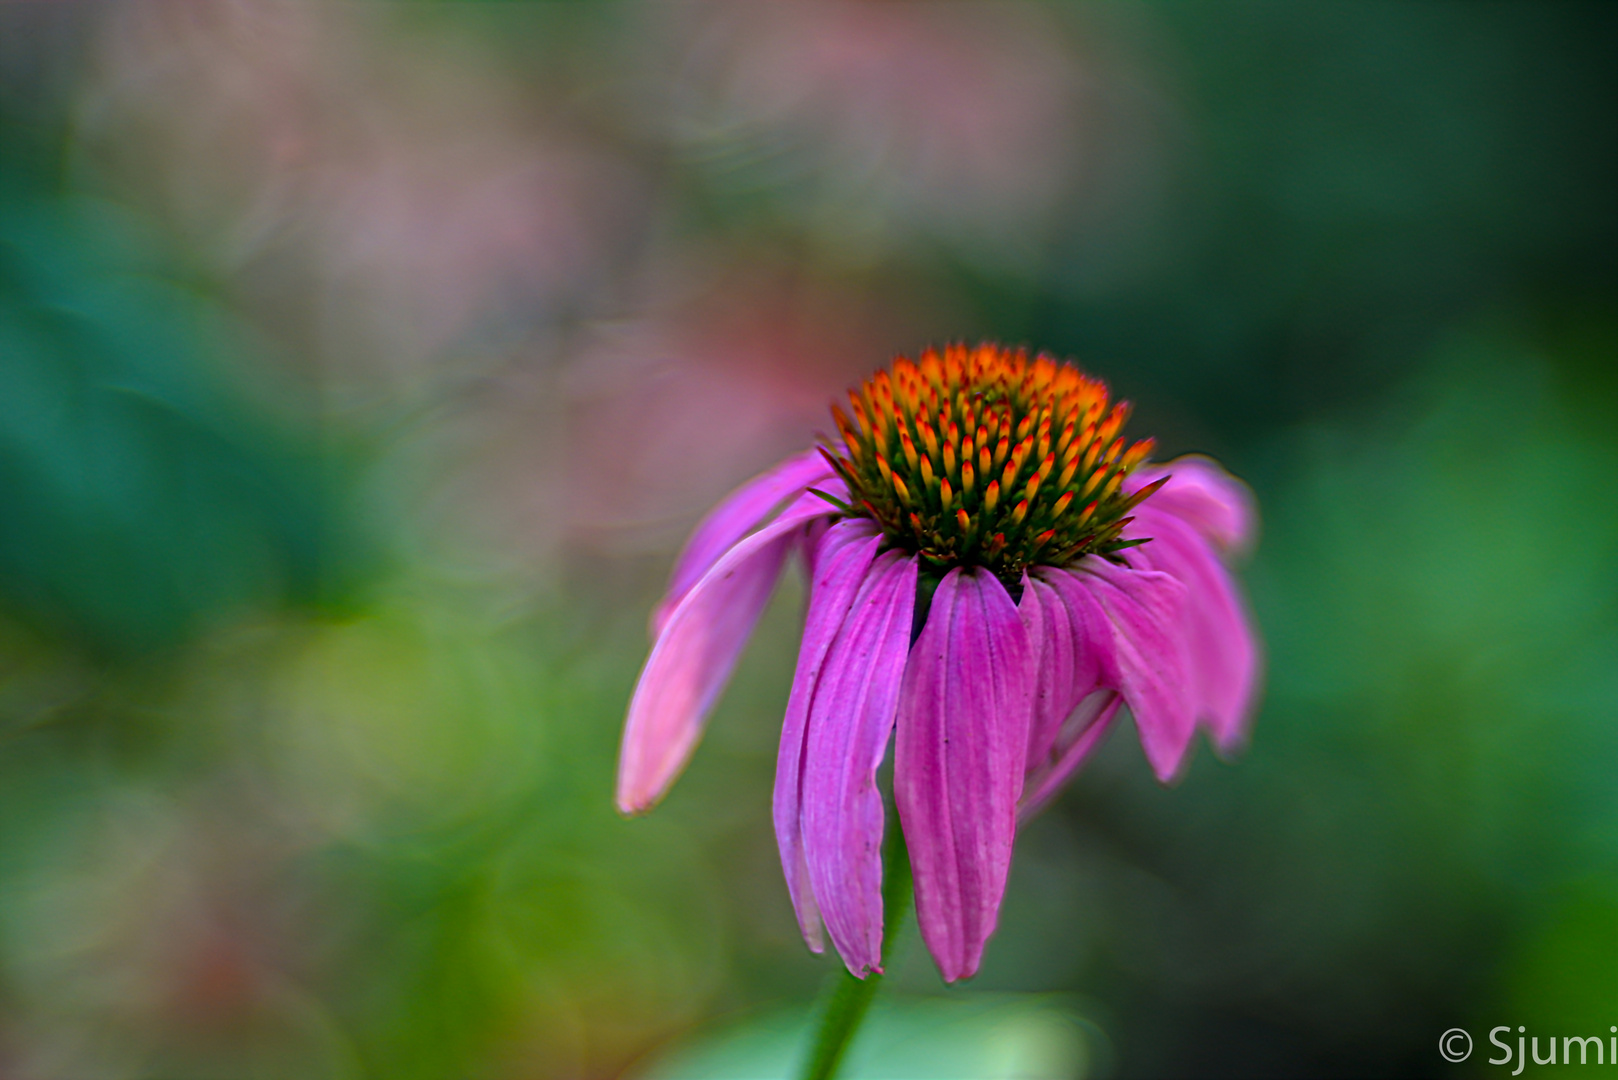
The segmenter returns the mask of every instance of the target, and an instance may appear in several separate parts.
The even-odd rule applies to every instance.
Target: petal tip
[[[614,797],[615,807],[621,816],[631,818],[643,816],[652,810],[661,800],[665,792],[660,790],[649,790],[642,786],[621,782]]]
[[[1190,751],[1193,740],[1188,739],[1184,745],[1175,750],[1148,755],[1149,764],[1159,784],[1165,787],[1177,786],[1183,779],[1187,772],[1192,755]]]
[[[1250,705],[1239,720],[1224,730],[1210,732],[1209,737],[1215,753],[1223,761],[1233,761],[1246,753],[1250,747],[1257,709],[1256,705]]]

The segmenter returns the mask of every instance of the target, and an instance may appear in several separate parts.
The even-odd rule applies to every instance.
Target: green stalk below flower
[[[834,1080],[884,978],[884,974],[872,972],[863,979],[856,978],[844,968],[837,973],[827,995],[816,1036],[802,1076],[804,1080]],[[901,831],[894,822],[884,846],[883,887],[884,934],[882,960],[884,970],[890,967],[904,920],[911,906],[913,883],[910,864]]]

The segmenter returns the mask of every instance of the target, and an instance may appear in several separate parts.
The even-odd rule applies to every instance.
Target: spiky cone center
[[[961,344],[923,351],[914,362],[902,356],[848,393],[849,409],[831,407],[841,440],[822,449],[850,490],[849,512],[875,521],[893,545],[916,553],[937,573],[958,566],[983,566],[1014,587],[1027,567],[1064,566],[1088,554],[1108,555],[1143,541],[1120,538],[1131,510],[1162,484],[1163,480],[1126,495],[1123,479],[1149,457],[1152,439],[1128,443],[1120,432],[1130,411],[1127,402],[1110,403],[1106,385],[1070,364],[987,343],[970,348]]]

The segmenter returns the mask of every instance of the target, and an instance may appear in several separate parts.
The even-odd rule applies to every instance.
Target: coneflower
[[[616,802],[626,814],[646,811],[663,795],[685,763],[790,553],[802,554],[810,581],[805,631],[782,732],[773,817],[789,892],[809,948],[822,950],[822,923],[852,975],[881,971],[884,802],[875,780],[891,734],[894,739],[893,793],[909,857],[921,934],[946,981],[973,975],[997,920],[1018,821],[1049,799],[1128,706],[1154,772],[1166,782],[1179,772],[1199,721],[1223,750],[1241,742],[1257,686],[1256,637],[1223,558],[1249,544],[1256,521],[1247,489],[1207,458],[1148,464],[1152,443],[1123,437],[1128,404],[1110,402],[1106,385],[1066,363],[986,344],[924,351],[915,362],[900,357],[832,408],[839,436],[741,487],[699,525],[676,564],[667,596],[652,619],[655,642],[630,704],[622,745]]]

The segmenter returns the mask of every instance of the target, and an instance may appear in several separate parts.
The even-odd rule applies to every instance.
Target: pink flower
[[[787,884],[805,939],[819,952],[823,925],[852,974],[879,970],[883,929],[880,850],[885,814],[875,778],[891,733],[895,738],[894,795],[914,874],[918,917],[927,946],[948,982],[975,974],[999,914],[1017,823],[1055,794],[1128,705],[1150,764],[1164,782],[1178,775],[1199,722],[1223,751],[1241,744],[1256,692],[1259,649],[1225,558],[1251,541],[1256,517],[1246,489],[1206,458],[1147,466],[1150,440],[1129,445],[1119,433],[1129,407],[1109,404],[1106,386],[1068,365],[987,344],[901,358],[849,395],[853,418],[834,406],[840,441],[790,459],[736,491],[699,525],[676,564],[667,596],[653,616],[654,645],[628,710],[616,795],[624,813],[644,812],[664,794],[686,761],[789,554],[802,554],[810,579],[806,627],[783,728],[775,785],[774,820]]]

